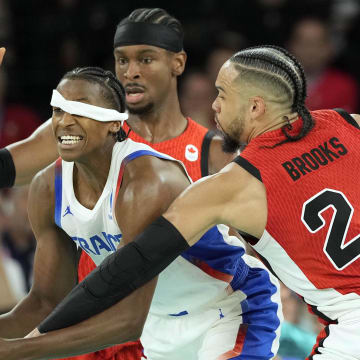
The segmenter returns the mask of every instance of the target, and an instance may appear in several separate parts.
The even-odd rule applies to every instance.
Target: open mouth
[[[144,96],[144,89],[140,87],[127,87],[126,89],[125,87],[126,93],[126,102],[129,103],[133,104],[138,102],[142,100]]]
[[[82,140],[83,140],[83,136],[75,135],[64,135],[58,137],[58,142],[64,145],[74,145],[78,143]]]

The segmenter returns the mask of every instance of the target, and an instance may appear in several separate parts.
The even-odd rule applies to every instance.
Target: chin
[[[60,156],[63,161],[70,162],[75,162],[77,159],[77,157],[69,155],[70,154],[63,154],[59,153]]]
[[[73,162],[77,160],[79,156],[75,151],[71,150],[58,149],[58,153],[62,160],[66,161],[67,162]]]
[[[128,105],[128,110],[130,114],[137,115],[141,115],[150,113],[153,109],[154,108],[154,104],[152,103],[148,103],[148,104],[136,107],[132,107],[131,105]]]

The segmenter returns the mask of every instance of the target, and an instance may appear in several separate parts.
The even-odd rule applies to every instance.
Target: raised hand
[[[0,50],[0,65],[2,64],[3,58],[5,54],[6,50],[4,47],[1,47]]]

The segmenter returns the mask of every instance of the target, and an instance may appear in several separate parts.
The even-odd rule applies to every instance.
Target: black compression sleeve
[[[107,309],[156,276],[163,270],[180,254],[189,247],[182,235],[172,224],[163,217],[159,218],[149,226],[132,242],[107,257],[98,267],[70,292],[67,296],[40,325],[38,329],[42,333],[70,326],[80,322]]]
[[[11,154],[6,148],[0,150],[0,188],[12,187],[14,185],[15,179],[16,174],[15,167]]]

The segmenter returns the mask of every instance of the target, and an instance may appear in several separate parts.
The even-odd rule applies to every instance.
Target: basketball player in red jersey
[[[259,46],[240,51],[231,57],[220,70],[216,84],[219,93],[213,104],[217,123],[224,135],[224,143],[228,149],[234,150],[242,144],[248,144],[240,156],[218,173],[194,184],[184,191],[163,215],[135,239],[139,252],[134,253],[128,245],[113,254],[109,264],[99,267],[63,301],[62,306],[40,326],[40,332],[48,331],[49,326],[62,327],[62,322],[73,313],[72,307],[88,298],[82,289],[95,289],[106,273],[108,288],[99,297],[114,297],[118,301],[150,279],[169,264],[167,258],[175,253],[170,250],[161,256],[155,256],[167,246],[179,246],[181,251],[196,243],[207,229],[217,223],[223,223],[252,235],[251,245],[286,286],[298,293],[326,326],[319,336],[308,360],[360,360],[360,194],[357,184],[360,162],[358,147],[360,123],[360,115],[350,115],[341,110],[322,110],[309,112],[304,104],[306,96],[306,83],[303,69],[297,60],[284,49],[272,46]],[[90,316],[90,309],[95,307],[89,303],[81,310]]]

